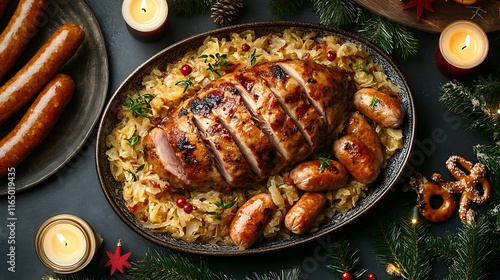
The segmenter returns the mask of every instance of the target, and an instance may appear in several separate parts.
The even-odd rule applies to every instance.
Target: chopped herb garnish
[[[204,214],[215,215],[216,219],[221,220],[222,218],[221,216],[224,210],[227,209],[231,208],[236,202],[236,199],[227,203],[224,203],[222,197],[221,197],[219,202],[214,202],[214,206],[215,204],[218,208],[218,210],[216,211],[205,211]]]
[[[318,159],[320,162],[319,172],[322,173],[327,166],[330,166],[329,159],[330,158],[323,157],[319,157]]]
[[[252,66],[255,65],[256,61],[256,59],[262,55],[263,54],[256,54],[256,50],[255,48],[253,52],[252,52],[250,61]]]
[[[381,100],[373,96],[370,102],[369,107],[375,107]]]
[[[186,79],[178,81],[175,85],[179,86],[183,85],[184,87],[183,93],[186,92],[189,87],[193,85],[192,84],[191,77],[187,77]]]
[[[208,67],[206,69],[210,71],[210,75],[216,74],[216,75],[220,77],[223,76],[218,72],[227,68],[229,68],[234,65],[227,60],[227,55],[225,54],[221,54],[217,53],[214,56],[213,54],[205,55],[207,54],[201,55],[198,58],[204,59],[204,63],[206,63]],[[209,62],[209,59],[213,60],[215,62]]]
[[[353,64],[353,68],[356,69],[360,70],[365,73],[367,74],[369,73],[368,69],[364,66],[358,63],[354,63],[356,64]]]
[[[127,139],[125,140],[127,140],[127,144],[132,147],[138,142],[139,136],[137,135],[135,135]]]
[[[133,117],[141,116],[145,117],[149,117],[151,109],[150,101],[155,97],[154,96],[148,93],[142,94],[139,92],[137,92],[137,96],[134,98],[130,96],[127,96],[127,101],[123,103],[123,106],[130,108]]]
[[[127,173],[128,171],[131,175],[131,180],[130,178],[129,182],[133,182],[137,181],[137,179],[136,174],[140,171],[144,169],[145,165],[146,164],[143,164],[138,167],[138,168],[133,171],[134,170],[127,169]]]

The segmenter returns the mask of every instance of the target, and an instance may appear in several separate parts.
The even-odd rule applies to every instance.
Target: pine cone
[[[220,0],[212,6],[211,11],[211,17],[214,22],[222,26],[227,26],[237,18],[244,5],[244,0]]]

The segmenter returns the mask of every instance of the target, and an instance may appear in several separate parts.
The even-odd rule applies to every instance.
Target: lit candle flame
[[[462,47],[461,50],[463,50],[469,46],[470,42],[470,35],[467,35]]]
[[[56,236],[61,243],[62,244],[65,246],[68,246],[68,243],[62,234],[58,233],[56,233]]]
[[[147,5],[146,0],[142,0],[141,9],[142,12],[146,13],[147,11]]]

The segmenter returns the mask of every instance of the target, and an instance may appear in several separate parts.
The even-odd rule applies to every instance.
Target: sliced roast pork
[[[350,78],[344,74],[313,62],[301,61],[283,61],[276,63],[263,63],[250,68],[228,74],[209,84],[190,99],[184,101],[165,118],[160,126],[151,130],[143,140],[146,158],[154,171],[169,182],[171,186],[200,190],[246,187],[264,180],[270,176],[291,168],[308,157],[325,141],[332,137],[332,132],[345,118],[354,89]]]

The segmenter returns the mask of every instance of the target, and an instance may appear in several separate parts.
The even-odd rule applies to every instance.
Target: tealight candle
[[[99,235],[94,232],[90,225],[80,218],[72,215],[62,214],[53,217],[44,222],[38,230],[35,239],[35,248],[38,256],[44,265],[58,273],[74,273],[84,268],[91,261],[102,241]]]
[[[151,41],[159,39],[163,34],[166,27],[168,16],[168,5],[166,0],[124,0],[122,6],[122,15],[129,31],[136,39],[143,41]]]
[[[435,58],[437,66],[442,73],[449,78],[457,78],[462,77],[468,74],[476,67],[482,63],[488,54],[489,42],[486,34],[480,26],[471,21],[463,20],[453,22],[444,28],[440,36]]]

